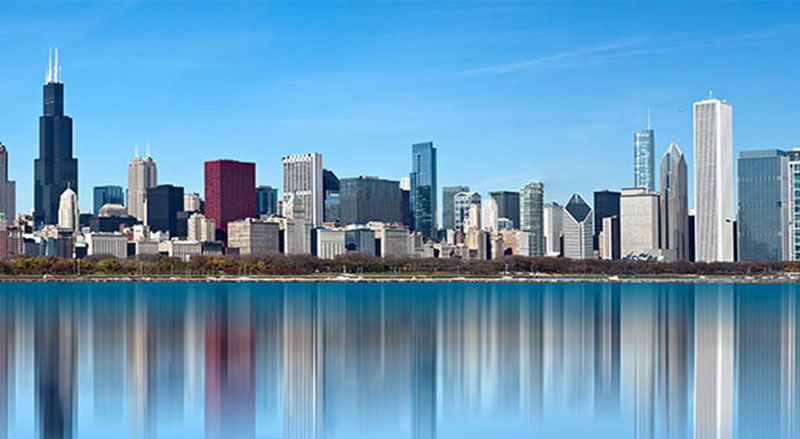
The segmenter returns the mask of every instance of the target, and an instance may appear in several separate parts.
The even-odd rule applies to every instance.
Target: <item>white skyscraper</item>
[[[138,152],[128,165],[128,214],[142,221],[145,221],[146,211],[145,205],[147,194],[147,189],[157,186],[157,170],[156,163],[149,155],[145,158],[139,157]]]
[[[284,202],[291,196],[295,202],[301,203],[307,219],[313,226],[321,226],[323,222],[323,200],[322,155],[318,153],[306,153],[308,154],[289,155],[283,157],[283,184]]]
[[[588,259],[593,257],[593,226],[592,209],[581,195],[574,193],[563,210],[563,255],[565,258],[578,259]]]
[[[694,104],[694,172],[696,221],[695,226],[695,259],[700,262],[729,261],[734,260],[733,237],[733,223],[734,219],[733,200],[732,109],[731,105],[724,101],[710,97]]]
[[[78,209],[77,194],[69,187],[66,188],[60,196],[58,215],[58,227],[61,228],[75,231],[79,223],[78,218],[79,214]]]
[[[621,236],[620,243],[622,257],[646,254],[656,258],[659,254],[659,195],[653,192],[649,192],[646,188],[638,187],[634,188],[622,189],[620,200],[620,232]]]
[[[561,252],[561,237],[563,230],[563,207],[554,202],[544,203],[543,210],[543,233],[545,244],[545,255],[550,256],[559,256]]]

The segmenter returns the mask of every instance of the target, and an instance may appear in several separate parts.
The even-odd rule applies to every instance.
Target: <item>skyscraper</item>
[[[123,189],[121,186],[111,185],[105,186],[95,186],[93,189],[93,211],[94,215],[98,214],[103,205],[108,204],[117,204],[124,205]]]
[[[214,219],[220,241],[226,235],[228,222],[255,216],[255,201],[255,178],[256,168],[255,163],[243,162],[228,160],[205,161],[205,192],[204,196],[205,202],[205,217]]]
[[[603,219],[614,216],[620,217],[620,193],[612,191],[606,189],[601,191],[594,191],[594,226],[593,249],[599,251],[599,245],[598,238],[603,228]]]
[[[800,187],[800,147],[787,151],[788,161],[789,210],[790,214],[789,221],[789,233],[788,238],[789,256],[789,260],[795,261],[800,260],[800,191],[795,191],[794,187]]]
[[[61,195],[59,199],[58,222],[58,228],[67,229],[71,231],[76,231],[78,224],[78,207],[77,194],[68,186]]]
[[[520,222],[519,229],[528,232],[529,240],[529,256],[543,256],[545,252],[543,214],[544,185],[540,182],[530,182],[519,191],[519,218]]]
[[[545,242],[545,255],[550,256],[559,256],[562,250],[561,245],[561,240],[563,229],[563,207],[555,202],[549,202],[544,204],[543,211],[543,234]]]
[[[127,207],[129,215],[135,217],[141,221],[145,221],[146,217],[146,209],[147,191],[157,185],[157,169],[156,162],[153,160],[148,151],[146,158],[139,157],[138,152],[128,165],[128,200]]]
[[[70,186],[77,194],[78,188],[78,168],[77,159],[73,158],[72,131],[72,119],[64,114],[64,86],[61,82],[57,49],[54,63],[49,63],[44,89],[43,114],[40,118],[39,158],[35,160],[34,197],[34,220],[37,225],[44,224],[55,224],[58,219],[58,207],[61,193]]]
[[[634,187],[643,187],[652,193],[655,189],[655,182],[654,147],[655,143],[654,138],[654,131],[650,129],[648,124],[648,128],[639,132],[634,134]]]
[[[178,230],[178,213],[182,211],[183,207],[183,187],[179,187],[171,185],[159,185],[147,190],[147,214],[146,212],[147,224],[151,231],[165,231],[169,232],[171,237],[179,235]]]
[[[661,231],[660,244],[664,258],[669,261],[674,260],[689,260],[688,241],[688,169],[683,153],[673,140],[661,161],[660,226]]]
[[[580,194],[575,193],[571,197],[569,201],[563,209],[563,255],[565,258],[578,259],[588,259],[593,257],[592,244],[593,227],[592,220],[592,209]]]
[[[455,229],[454,196],[460,192],[469,192],[469,186],[445,186],[442,190],[442,228],[447,229]]]
[[[337,222],[341,220],[340,205],[340,180],[333,171],[323,168],[323,222]]]
[[[460,192],[454,196],[454,204],[453,208],[454,218],[454,229],[461,231],[466,232],[470,222],[469,220],[470,206],[474,204],[481,205],[481,196],[476,192]]]
[[[498,210],[497,214],[498,218],[507,218],[513,222],[513,227],[518,229],[521,228],[520,219],[520,192],[504,191],[491,191],[488,195],[496,201]]]
[[[780,261],[789,259],[789,190],[794,191],[789,185],[788,173],[789,169],[787,154],[782,150],[770,149],[772,150],[741,151],[738,160],[738,249],[740,261]]]
[[[620,249],[622,257],[631,256],[648,255],[652,257],[659,257],[659,195],[644,188],[630,188],[621,190],[620,205]]]
[[[402,200],[398,181],[380,179],[376,177],[360,176],[356,178],[344,178],[340,180],[340,220],[344,224],[366,223],[370,221],[379,221],[391,223],[402,223]]]
[[[15,181],[8,181],[8,152],[5,146],[0,141],[0,213],[4,213],[9,221],[13,220],[16,214],[15,209],[15,204],[16,188]]]
[[[308,153],[304,154],[283,156],[283,194],[284,204],[291,196],[294,203],[300,203],[306,219],[315,227],[322,225],[324,217],[322,155],[318,153]]]
[[[256,194],[256,215],[272,215],[277,214],[277,209],[278,197],[277,189],[270,186],[259,186],[255,188]]]
[[[410,175],[411,188],[410,197],[413,230],[421,232],[424,237],[429,238],[435,235],[437,227],[437,168],[436,149],[431,141],[412,145],[412,171]]]
[[[734,261],[733,228],[734,217],[733,204],[732,112],[732,106],[724,101],[710,97],[693,104],[694,118],[694,172],[696,223],[695,240],[695,254],[697,262]]]

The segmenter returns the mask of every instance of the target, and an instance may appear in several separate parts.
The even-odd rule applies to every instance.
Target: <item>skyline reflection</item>
[[[798,436],[798,287],[792,284],[621,283],[258,283],[6,283],[0,297],[0,437],[95,438],[463,438],[475,437],[788,438]]]

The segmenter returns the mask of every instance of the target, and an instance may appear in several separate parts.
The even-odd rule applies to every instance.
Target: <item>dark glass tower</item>
[[[411,190],[410,195],[411,219],[413,230],[421,232],[424,237],[429,238],[435,235],[437,227],[437,189],[436,172],[437,168],[436,149],[431,141],[412,145],[412,171],[410,175]]]
[[[616,192],[607,190],[594,191],[594,226],[593,249],[598,251],[599,247],[598,237],[603,228],[602,224],[604,218],[616,216],[620,216],[620,192]]]
[[[78,193],[78,166],[77,159],[73,157],[72,130],[72,119],[64,114],[64,86],[60,81],[57,54],[55,68],[51,65],[48,70],[47,81],[44,87],[43,114],[40,118],[40,143],[39,158],[35,160],[34,203],[34,219],[36,224],[57,224],[59,199],[62,192],[68,187]]]

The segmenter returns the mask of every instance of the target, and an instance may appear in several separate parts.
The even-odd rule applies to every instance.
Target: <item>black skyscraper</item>
[[[620,193],[607,190],[594,192],[594,226],[593,249],[598,251],[599,247],[599,243],[598,238],[603,226],[602,223],[603,218],[620,215]]]
[[[39,158],[35,160],[34,219],[36,224],[57,224],[59,199],[62,192],[69,186],[77,193],[78,189],[78,168],[77,159],[73,157],[72,132],[72,119],[64,114],[64,86],[60,81],[60,75],[56,53],[56,64],[49,66],[46,84],[44,86],[44,103],[43,114],[40,118],[40,143]]]
[[[171,185],[159,185],[155,187],[147,189],[147,223],[151,231],[168,231],[171,237],[181,236],[181,231],[185,237],[185,225],[183,230],[180,230],[178,214],[183,210],[183,200],[184,188]]]

